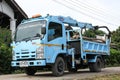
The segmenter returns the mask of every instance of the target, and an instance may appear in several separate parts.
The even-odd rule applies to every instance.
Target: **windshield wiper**
[[[32,37],[28,37],[21,40],[22,41],[27,41],[31,40]]]
[[[42,36],[38,33],[37,32],[36,36],[33,37],[40,37]]]
[[[25,38],[20,41],[27,41],[39,38],[42,36],[40,34],[36,34],[36,36],[30,37]]]

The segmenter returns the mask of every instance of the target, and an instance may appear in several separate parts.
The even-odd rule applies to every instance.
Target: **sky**
[[[90,23],[94,26],[98,25],[101,26],[106,26],[112,31],[117,29],[120,24],[120,0],[23,0],[25,1],[21,0],[15,0],[18,4],[28,16],[28,17],[32,17],[32,15],[39,14],[43,15],[41,16],[46,16],[47,14],[52,15],[59,16],[57,15],[65,16],[69,16],[74,19],[75,19],[80,22]]]

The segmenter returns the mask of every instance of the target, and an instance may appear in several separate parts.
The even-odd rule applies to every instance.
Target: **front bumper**
[[[11,64],[12,67],[29,67],[32,66],[30,67],[35,66],[33,67],[38,66],[46,66],[46,60],[26,60],[22,61],[12,61]]]

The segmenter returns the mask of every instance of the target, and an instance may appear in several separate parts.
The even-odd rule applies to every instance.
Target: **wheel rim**
[[[63,66],[63,62],[61,60],[58,64],[57,68],[59,72],[63,72],[64,67]]]

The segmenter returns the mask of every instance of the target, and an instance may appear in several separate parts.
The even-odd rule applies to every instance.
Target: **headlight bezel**
[[[45,47],[41,46],[37,48],[36,51],[36,59],[40,59],[44,58],[44,48]]]

